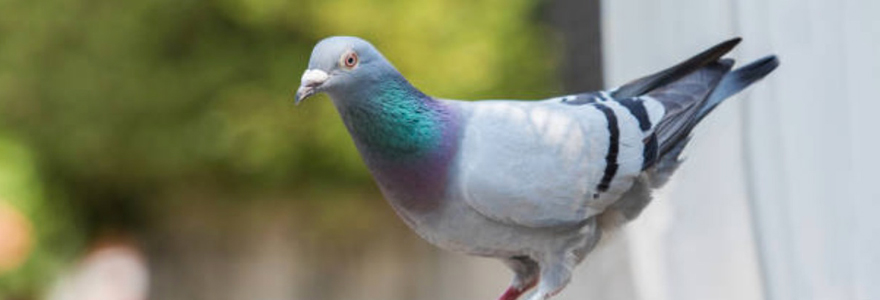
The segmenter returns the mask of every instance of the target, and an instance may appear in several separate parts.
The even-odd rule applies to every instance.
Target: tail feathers
[[[676,81],[700,69],[709,64],[718,60],[724,55],[733,49],[742,39],[738,37],[723,42],[696,55],[689,59],[674,66],[654,74],[643,77],[626,84],[611,92],[612,97],[618,99],[628,98],[640,96],[658,88]]]
[[[774,55],[770,55],[755,61],[745,66],[739,68],[725,75],[698,113],[699,118],[698,121],[704,117],[725,99],[741,91],[755,82],[763,78],[779,66],[779,59]]]
[[[725,75],[728,74],[734,63],[732,59],[721,59],[710,63],[680,79],[651,91],[647,95],[661,103],[666,110],[662,120],[653,128],[659,142],[659,152],[661,156],[689,133],[698,120],[698,113],[704,105],[709,96]]]
[[[683,162],[681,156],[684,149],[690,140],[690,132],[703,118],[727,98],[739,92],[764,77],[778,67],[779,63],[778,59],[771,55],[734,70],[730,71],[734,61],[717,57],[680,76],[667,76],[675,80],[663,81],[641,79],[634,82],[638,86],[630,87],[625,86],[618,90],[631,97],[635,92],[644,93],[662,103],[667,112],[655,128],[654,134],[649,141],[655,141],[654,145],[660,144],[659,150],[649,157],[645,155],[646,163],[644,171],[624,195],[599,216],[600,228],[606,231],[612,230],[627,222],[636,218],[651,201],[651,191],[664,185]],[[735,39],[726,43],[731,47],[739,40]],[[664,84],[651,86],[650,82],[661,82]],[[722,55],[728,51],[718,52]],[[648,90],[641,89],[650,86]]]
[[[764,77],[780,65],[776,56],[771,55],[758,60],[725,74],[723,78],[717,84],[695,114],[684,122],[676,123],[678,127],[661,145],[659,156],[650,173],[652,186],[656,188],[664,184],[681,163],[680,155],[690,139],[689,133],[698,123],[724,100],[737,93]],[[663,135],[662,130],[669,130],[658,128],[658,134]]]

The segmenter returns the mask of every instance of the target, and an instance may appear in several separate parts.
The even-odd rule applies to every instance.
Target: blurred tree
[[[40,1],[0,1],[0,125],[30,148],[41,189],[57,197],[45,197],[47,211],[62,208],[77,225],[65,227],[72,235],[92,239],[115,232],[133,233],[162,255],[165,230],[156,230],[198,214],[199,200],[220,207],[240,207],[263,201],[278,201],[311,226],[309,234],[319,237],[346,236],[327,240],[354,243],[364,240],[380,218],[370,217],[372,206],[387,212],[386,206],[360,203],[379,196],[331,104],[318,97],[293,110],[291,99],[314,43],[328,35],[358,35],[372,41],[413,83],[432,95],[454,98],[544,97],[559,89],[551,74],[556,63],[534,0],[493,0],[417,1],[395,0],[156,0],[152,1],[44,0]],[[35,214],[37,231],[53,218]],[[46,278],[30,279],[31,287],[47,282]],[[349,222],[345,231],[338,228],[341,220]],[[80,244],[59,239],[53,243]],[[226,215],[213,218],[238,218]]]

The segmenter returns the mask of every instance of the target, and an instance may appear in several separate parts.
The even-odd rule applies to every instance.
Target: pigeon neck
[[[419,91],[399,75],[378,81],[359,93],[362,98],[347,98],[344,105],[337,106],[361,154],[383,192],[397,209],[402,209],[406,212],[427,212],[437,207],[444,191],[450,163],[457,149],[458,133],[458,123],[454,108],[448,104],[432,98]],[[407,213],[401,212],[401,216],[407,219]]]
[[[424,158],[439,147],[442,142],[448,116],[448,112],[442,104],[421,92],[398,75],[378,81],[358,93],[363,99],[349,99],[340,110],[347,126],[359,148],[374,156],[381,156],[385,159],[400,160],[408,160]]]

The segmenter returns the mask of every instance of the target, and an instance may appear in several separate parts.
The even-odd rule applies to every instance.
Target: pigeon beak
[[[301,85],[297,90],[295,96],[295,104],[299,104],[303,100],[316,93],[318,88],[325,82],[326,82],[329,77],[327,73],[321,70],[317,69],[308,69],[303,73],[301,80]]]

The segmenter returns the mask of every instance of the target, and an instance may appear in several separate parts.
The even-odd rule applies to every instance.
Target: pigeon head
[[[380,80],[383,74],[399,74],[389,62],[368,41],[355,37],[336,36],[324,39],[315,46],[312,52],[307,70],[302,75],[301,84],[296,93],[295,100],[297,104],[306,98],[318,93],[325,93],[335,99],[344,97],[339,97],[375,83]]]

